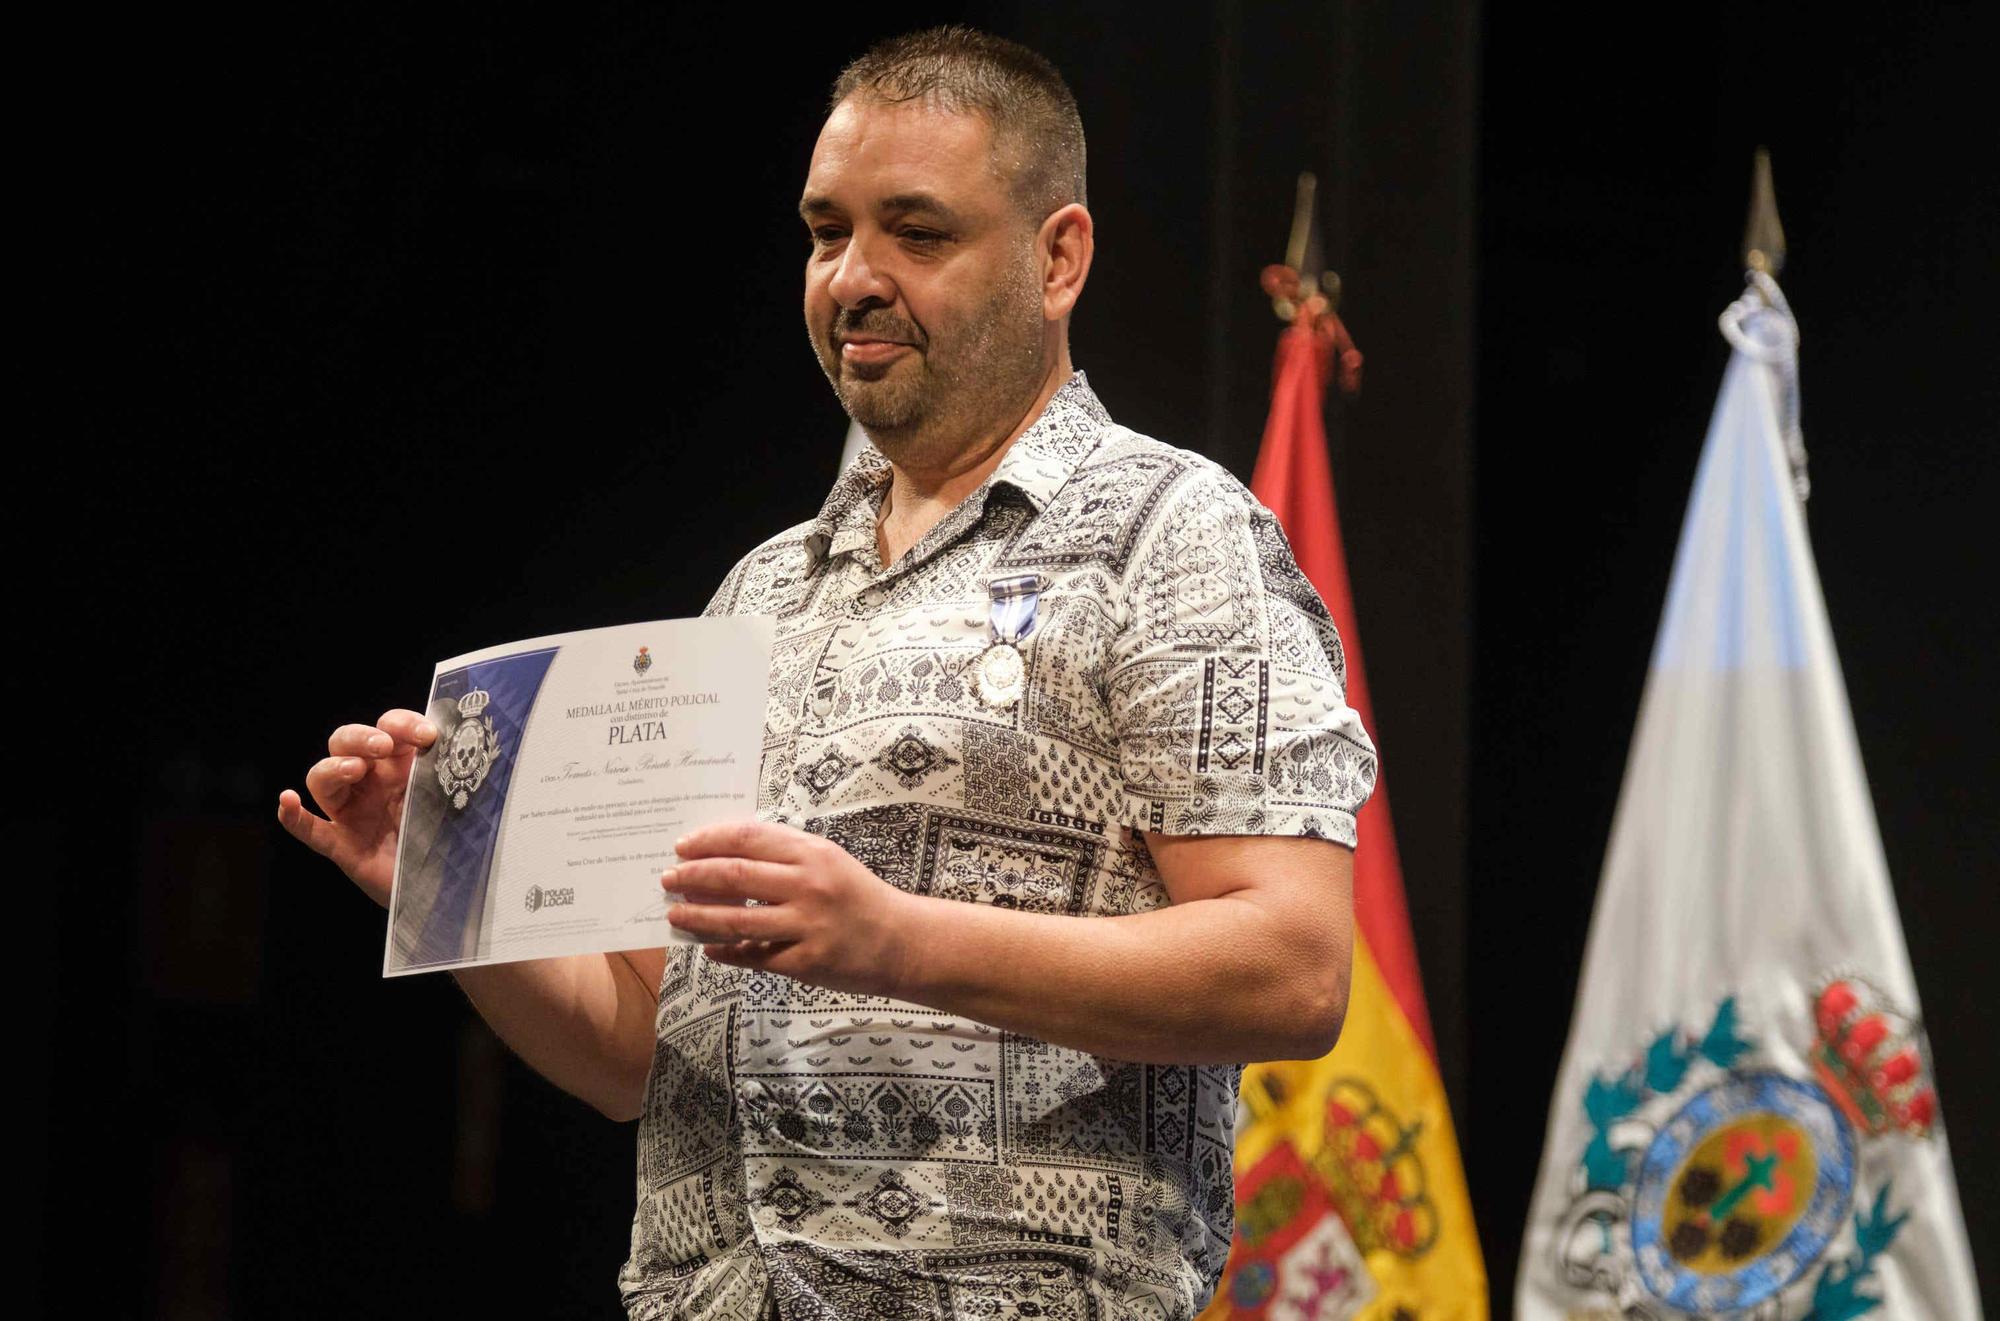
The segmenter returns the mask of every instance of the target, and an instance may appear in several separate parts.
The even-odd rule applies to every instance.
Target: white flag
[[[850,421],[840,459],[838,471],[844,473],[867,444],[869,439],[857,422]]]
[[[1516,1314],[1524,1320],[1713,1316],[1755,1321],[1956,1321],[1980,1317],[1967,1242],[1927,1058],[1916,992],[1803,516],[1803,453],[1796,431],[1796,326],[1775,284],[1762,277],[1721,319],[1732,353],[1699,465],[1606,855],[1571,1032],[1554,1096],[1520,1269]]]

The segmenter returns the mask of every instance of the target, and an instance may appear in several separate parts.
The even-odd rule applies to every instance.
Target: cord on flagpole
[[[1777,371],[1780,387],[1781,424],[1795,495],[1803,504],[1811,493],[1800,416],[1800,394],[1798,380],[1799,326],[1779,285],[1769,274],[1753,268],[1746,273],[1747,292],[1717,318],[1721,332],[1735,350]]]
[[[1747,289],[1745,295],[1725,310],[1718,319],[1721,332],[1736,350],[1776,370],[1780,385],[1781,424],[1795,493],[1802,504],[1809,498],[1810,486],[1800,416],[1800,395],[1798,379],[1799,325],[1775,278],[1787,256],[1786,240],[1776,205],[1769,151],[1760,145],[1754,153],[1751,198],[1743,245]]]

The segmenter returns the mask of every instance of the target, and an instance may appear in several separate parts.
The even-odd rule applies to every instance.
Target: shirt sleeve
[[[1344,657],[1327,608],[1298,567],[1276,518],[1226,472],[1203,464],[1177,482],[1143,533],[1124,580],[1119,629],[1112,641],[1106,680],[1129,826],[1165,834],[1307,835],[1355,845],[1355,816],[1373,789],[1377,767],[1375,748],[1345,696]]]

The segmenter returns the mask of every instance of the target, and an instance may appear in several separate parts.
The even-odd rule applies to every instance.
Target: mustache
[[[883,308],[858,311],[843,310],[837,314],[832,326],[832,340],[837,343],[858,336],[893,341],[921,347],[927,339],[916,325]]]

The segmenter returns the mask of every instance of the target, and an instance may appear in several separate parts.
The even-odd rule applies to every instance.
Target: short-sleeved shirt
[[[1082,918],[1138,913],[1170,902],[1145,833],[1320,836],[1349,845],[1376,772],[1374,749],[1345,698],[1341,643],[1272,515],[1216,464],[1113,424],[1079,372],[1007,451],[992,477],[891,566],[881,565],[875,524],[890,465],[872,446],[840,477],[817,517],[757,547],[726,578],[709,612],[770,614],[776,621],[758,814],[833,839],[888,883],[921,895]],[[1087,1054],[911,1003],[835,991],[714,963],[692,948],[670,950],[639,1137],[638,1207],[621,1287],[633,1318],[1185,1318],[1210,1296],[1230,1248],[1238,1067],[1140,1064]],[[975,666],[994,641],[993,584],[1031,576],[1037,595],[1018,697],[980,690]]]

